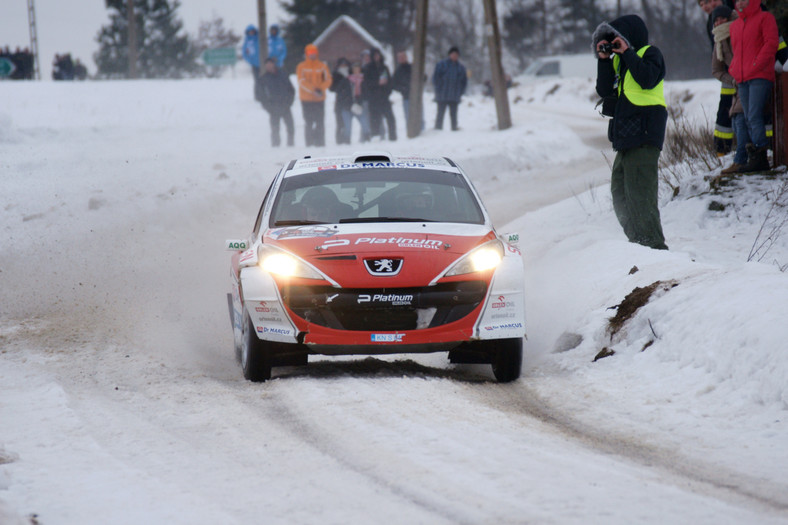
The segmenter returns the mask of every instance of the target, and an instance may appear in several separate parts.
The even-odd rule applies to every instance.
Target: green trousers
[[[612,167],[611,188],[614,210],[618,219],[629,241],[656,249],[667,249],[661,224],[658,203],[658,162],[660,151],[656,146],[644,145],[618,152]]]

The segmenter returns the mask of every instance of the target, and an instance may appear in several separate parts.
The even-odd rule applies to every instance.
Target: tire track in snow
[[[362,476],[389,493],[427,512],[436,518],[448,524],[473,524],[468,519],[456,510],[440,504],[426,497],[403,483],[396,483],[378,472],[376,467],[369,462],[364,462],[343,453],[336,453],[344,449],[339,444],[297,414],[287,406],[286,402],[280,398],[274,400],[274,405],[267,407],[267,411],[273,419],[291,431],[297,438],[323,454],[335,460],[338,464],[351,471]]]
[[[283,381],[284,391],[272,392],[266,406],[256,406],[265,416],[291,432],[294,436],[319,452],[326,455],[348,470],[364,477],[376,486],[433,516],[429,523],[444,522],[448,524],[472,524],[477,522],[459,509],[439,501],[439,496],[429,497],[418,483],[414,483],[410,480],[394,480],[390,473],[383,472],[384,467],[376,463],[375,458],[363,453],[353,453],[346,442],[326,428],[314,423],[315,419],[300,413],[294,404],[288,389],[294,385],[291,381]],[[310,364],[305,368],[295,368],[289,377],[319,377],[324,381],[333,377],[353,376],[388,377],[416,376],[457,378],[457,371],[437,369],[422,365],[411,360],[388,362],[373,358],[338,362],[326,361]]]
[[[779,513],[788,512],[788,486],[780,485],[726,468],[682,455],[665,447],[647,443],[637,436],[626,436],[616,430],[589,425],[554,407],[534,389],[523,384],[521,379],[517,389],[503,389],[493,392],[465,391],[479,394],[476,398],[493,408],[505,412],[538,419],[568,437],[604,454],[621,457],[649,468],[656,468],[688,481],[699,484],[685,487],[690,491],[715,497],[728,502],[732,496],[740,503]]]

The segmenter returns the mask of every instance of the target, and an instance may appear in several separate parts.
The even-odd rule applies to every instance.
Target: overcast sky
[[[90,73],[95,73],[96,68],[92,56],[98,47],[95,38],[101,26],[109,23],[109,12],[106,8],[104,0],[35,0],[36,16],[42,79],[50,80],[54,55],[69,52],[88,66]],[[211,19],[214,14],[223,17],[226,27],[240,35],[249,23],[257,23],[257,0],[182,0],[178,13],[188,34],[196,35],[200,21]],[[0,47],[9,46],[12,51],[17,47],[29,47],[30,41],[26,0],[3,0],[0,9]],[[278,0],[267,0],[266,6],[269,23],[282,22],[283,11]]]

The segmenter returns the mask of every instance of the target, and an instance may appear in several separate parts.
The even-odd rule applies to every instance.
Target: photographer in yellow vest
[[[663,234],[658,206],[658,161],[664,140],[667,116],[663,87],[666,68],[660,49],[648,44],[648,31],[642,19],[636,15],[625,15],[609,23],[601,23],[593,34],[593,49],[598,61],[596,91],[603,100],[603,114],[613,117],[609,123],[608,136],[617,154],[612,168],[611,189],[615,213],[629,241],[656,249],[668,249]]]

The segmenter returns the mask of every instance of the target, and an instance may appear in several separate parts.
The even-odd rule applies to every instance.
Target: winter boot
[[[745,146],[747,154],[747,160],[744,165],[743,164],[739,170],[740,173],[745,173],[749,171],[749,166],[754,164],[754,154],[756,149],[753,143],[749,143]]]
[[[745,173],[749,173],[769,170],[770,166],[768,158],[768,148],[766,147],[757,148],[751,144],[747,144],[748,160],[747,164],[740,169],[740,172]]]
[[[737,173],[741,172],[743,165],[734,162],[729,167],[722,170],[721,170],[720,174],[725,175]]]

